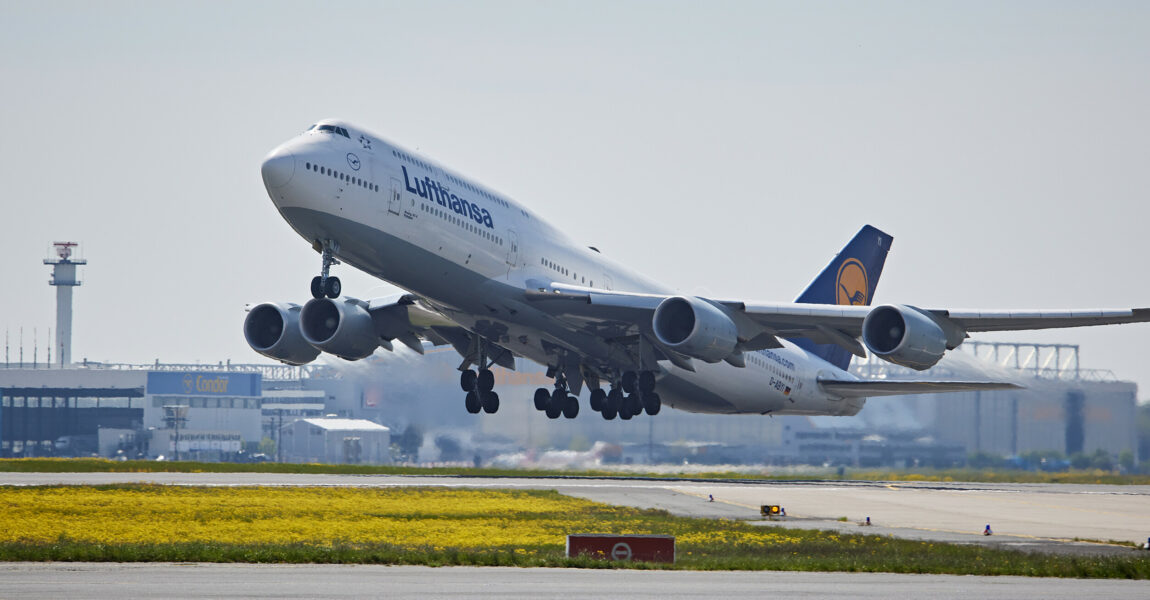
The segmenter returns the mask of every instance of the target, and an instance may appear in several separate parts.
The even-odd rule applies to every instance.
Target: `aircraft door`
[[[388,212],[396,215],[400,214],[401,192],[400,182],[395,178],[391,178],[391,186],[390,195],[388,201]]]
[[[512,267],[516,266],[518,257],[518,240],[517,233],[513,230],[509,229],[507,239],[508,245],[507,264]]]

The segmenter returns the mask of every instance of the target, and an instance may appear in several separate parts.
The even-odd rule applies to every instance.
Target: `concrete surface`
[[[1058,600],[1145,598],[1150,592],[1150,583],[1134,581],[886,574],[777,572],[717,572],[445,567],[441,568],[375,566],[128,563],[0,563],[0,597],[112,600],[127,598],[367,598],[390,597],[452,598],[698,598],[924,598],[943,599],[996,598],[1008,600],[1040,598]]]

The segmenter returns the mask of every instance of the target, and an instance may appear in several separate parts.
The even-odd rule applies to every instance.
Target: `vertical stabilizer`
[[[870,225],[865,225],[836,256],[797,299],[798,303],[817,304],[870,305],[889,250],[893,240],[891,236]],[[852,354],[845,349],[835,344],[816,344],[807,338],[794,340],[797,345],[844,371],[849,365]]]

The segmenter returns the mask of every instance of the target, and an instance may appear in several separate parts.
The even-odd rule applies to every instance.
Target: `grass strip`
[[[632,477],[692,480],[784,481],[837,480],[1073,484],[1150,485],[1150,474],[1120,474],[1095,470],[1086,470],[1049,473],[1017,470],[963,469],[900,471],[892,470],[846,470],[842,476],[834,474],[773,474],[767,469],[760,473],[721,472],[650,473],[607,470],[562,470],[449,467],[426,468],[422,467],[367,465],[264,463],[210,463],[186,461],[118,461],[85,458],[69,459],[36,458],[32,459],[0,459],[0,472],[76,473],[97,472],[149,473],[154,472],[199,473],[282,473],[380,475],[447,475],[477,477],[549,477],[558,476],[607,478]]]
[[[48,561],[326,563],[548,567],[835,571],[1150,579],[1150,556],[1132,552],[1127,556],[1058,556],[1010,551],[984,546],[925,542],[880,536],[757,527],[742,522],[676,517],[661,511],[609,506],[544,490],[487,490],[428,488],[210,488],[144,485],[0,487],[0,504],[6,516],[0,527],[0,561]],[[677,539],[677,562],[673,565],[612,562],[563,556],[567,533],[673,534]]]

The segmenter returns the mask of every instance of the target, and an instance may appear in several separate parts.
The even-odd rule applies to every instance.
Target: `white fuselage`
[[[554,348],[563,348],[587,357],[608,353],[605,342],[576,323],[549,314],[525,297],[525,290],[552,283],[642,293],[667,293],[671,290],[609,260],[596,251],[575,243],[528,208],[432,161],[345,122],[326,120],[275,149],[264,164],[265,185],[282,216],[309,242],[333,240],[339,260],[423,297],[448,319],[516,353],[544,365],[555,365]],[[853,379],[851,375],[785,340],[783,348],[746,353],[746,367],[694,361],[694,373],[661,361],[658,389],[665,405],[694,412],[826,415],[852,415],[862,408],[862,399],[839,399],[821,391],[818,378]]]

